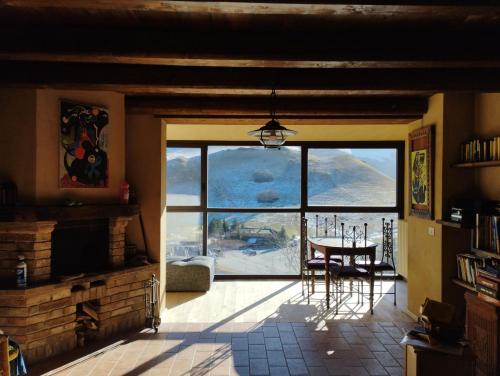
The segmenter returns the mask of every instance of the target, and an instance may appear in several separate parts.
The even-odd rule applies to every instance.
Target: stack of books
[[[491,161],[500,160],[500,136],[498,136],[493,138],[484,140],[480,139],[475,139],[465,143],[461,144],[460,156],[461,162],[472,162]]]
[[[472,286],[476,286],[476,271],[477,267],[478,257],[472,254],[468,253],[457,254],[457,270],[458,278],[463,281],[471,285]]]
[[[483,250],[494,253],[500,254],[500,240],[499,236],[500,230],[500,216],[496,215],[482,215],[476,214],[475,235],[475,248],[478,249]]]
[[[478,297],[483,300],[493,304],[500,307],[500,268],[493,266],[487,266],[482,267],[478,267],[476,271],[476,290],[478,293]]]

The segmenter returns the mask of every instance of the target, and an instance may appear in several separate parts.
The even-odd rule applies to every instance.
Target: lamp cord
[[[274,88],[272,88],[271,96],[271,100],[270,115],[272,120],[275,120],[276,118],[276,96],[277,98],[276,92]]]

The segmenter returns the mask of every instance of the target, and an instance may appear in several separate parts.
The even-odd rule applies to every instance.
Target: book
[[[496,290],[497,291],[499,290],[500,280],[496,280],[496,281],[492,278],[487,278],[479,274],[476,277],[476,279],[477,283],[482,285],[490,289]]]
[[[460,160],[463,162],[472,162],[489,161],[500,160],[500,137],[495,137],[487,139],[474,139],[464,143],[460,145]]]
[[[494,290],[480,284],[476,284],[476,291],[477,291],[488,296],[493,298],[498,299],[500,298],[500,292],[496,290]]]
[[[475,248],[478,249],[494,253],[500,254],[500,220],[498,215],[484,215],[476,214],[475,224],[474,239]]]
[[[478,292],[478,298],[484,301],[494,305],[498,307],[500,307],[500,300],[496,299],[482,293],[483,292]]]
[[[457,274],[458,278],[469,284],[474,286],[476,283],[476,266],[478,259],[478,257],[472,254],[468,253],[457,254]]]
[[[477,273],[487,278],[489,278],[500,279],[500,270],[492,266],[487,265],[483,266],[485,267],[477,268]]]

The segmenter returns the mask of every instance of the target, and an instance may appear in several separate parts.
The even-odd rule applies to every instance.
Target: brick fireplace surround
[[[154,273],[159,274],[158,264],[133,267],[124,267],[125,251],[125,232],[127,224],[138,211],[136,206],[105,205],[76,208],[44,207],[18,208],[5,211],[0,216],[0,291],[0,329],[19,343],[28,364],[32,364],[58,354],[74,349],[77,345],[76,326],[76,316],[77,304],[90,301],[95,305],[98,318],[95,338],[100,339],[119,332],[143,326],[145,322],[144,295],[144,283]],[[51,236],[58,220],[79,219],[95,219],[109,218],[109,271],[91,274],[72,280],[61,282],[51,275]],[[15,270],[18,255],[25,255],[28,271],[28,288],[15,288]]]

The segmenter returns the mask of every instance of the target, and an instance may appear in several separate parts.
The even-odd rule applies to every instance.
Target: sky
[[[396,149],[359,149],[354,148],[350,149],[337,149],[339,150],[352,155],[360,159],[364,158],[385,159],[387,158],[396,159]],[[167,149],[167,160],[175,159],[182,156],[188,158],[200,156],[200,148],[179,148],[171,147]],[[224,150],[237,149],[245,146],[209,146],[208,153],[211,154]],[[292,150],[301,150],[297,145],[292,147],[285,147]]]

